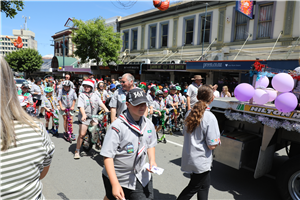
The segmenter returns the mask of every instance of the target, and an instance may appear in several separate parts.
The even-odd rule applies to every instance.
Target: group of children
[[[152,121],[155,127],[156,131],[157,132],[161,130],[162,126],[162,121],[161,117],[163,112],[164,113],[169,114],[169,108],[173,108],[175,112],[175,114],[171,116],[171,119],[175,121],[175,126],[177,126],[176,121],[177,118],[179,114],[179,110],[182,109],[186,109],[186,91],[185,89],[182,96],[181,91],[181,86],[171,85],[169,90],[166,88],[162,90],[160,90],[157,86],[153,85],[154,86],[151,86],[147,93],[147,97],[149,101],[148,107],[149,111],[149,114],[152,115]],[[145,91],[146,87],[143,83],[138,86]],[[168,120],[168,118],[165,119]]]

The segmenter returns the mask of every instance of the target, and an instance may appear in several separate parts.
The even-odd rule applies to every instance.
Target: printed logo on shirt
[[[126,102],[126,96],[123,94],[121,94],[121,98],[123,104],[124,103]]]
[[[220,142],[220,138],[216,138],[218,139],[212,139],[211,142]]]
[[[128,154],[134,153],[134,147],[131,143],[127,145],[126,148]]]
[[[112,127],[112,129],[118,133],[121,131],[115,127]]]
[[[146,132],[151,133],[152,133],[152,130],[149,130]]]

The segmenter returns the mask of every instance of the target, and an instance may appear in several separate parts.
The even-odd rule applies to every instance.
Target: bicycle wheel
[[[93,144],[91,140],[91,134],[88,130],[84,138],[83,139],[82,146],[84,151],[86,152],[90,151],[93,145]]]

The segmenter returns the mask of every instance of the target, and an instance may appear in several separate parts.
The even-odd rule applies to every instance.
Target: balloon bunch
[[[261,105],[271,102],[275,100],[275,107],[280,111],[285,113],[293,111],[297,107],[298,101],[296,96],[291,92],[294,87],[294,80],[292,76],[286,73],[279,73],[274,76],[272,80],[272,84],[273,88],[267,88],[269,84],[269,80],[267,76],[263,76],[257,81],[255,85],[256,90],[250,84],[244,83],[240,84],[235,88],[234,93],[236,98],[240,101],[248,101],[252,98],[255,103]]]
[[[73,131],[72,126],[72,122],[70,112],[70,108],[66,108],[65,112],[67,113],[67,121],[68,125],[67,123],[68,131],[67,133],[70,135],[71,135]]]

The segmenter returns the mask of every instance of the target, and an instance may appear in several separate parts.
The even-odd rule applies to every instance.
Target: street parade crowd
[[[130,199],[135,200],[154,199],[152,178],[151,174],[158,168],[155,159],[155,146],[160,140],[158,133],[164,133],[167,123],[172,124],[175,131],[181,130],[177,119],[181,118],[184,139],[181,170],[191,174],[191,179],[188,185],[180,194],[177,199],[191,199],[196,193],[198,199],[208,199],[208,193],[210,185],[210,175],[212,159],[212,150],[221,144],[217,119],[209,110],[209,105],[215,97],[231,97],[227,87],[223,87],[221,95],[217,90],[218,85],[202,85],[202,75],[194,75],[191,85],[169,84],[160,85],[154,83],[136,82],[132,74],[127,73],[115,80],[95,80],[92,74],[83,78],[82,83],[72,82],[70,74],[66,74],[64,80],[56,80],[50,77],[43,79],[37,77],[29,79],[18,88],[15,84],[13,73],[6,61],[1,58],[1,140],[1,199],[43,199],[41,179],[47,175],[55,150],[55,146],[48,135],[57,136],[59,125],[63,126],[63,136],[68,142],[77,141],[74,159],[80,159],[83,153],[82,149],[85,145],[87,132],[94,132],[90,128],[101,124],[103,120],[99,118],[99,112],[105,114],[109,120],[104,141],[99,138],[94,143],[105,161],[102,175],[106,193],[104,199]],[[76,119],[79,123],[79,133],[76,140],[73,130],[73,123]],[[59,124],[59,115],[63,117],[63,124]],[[46,123],[42,123],[38,118],[45,118]],[[149,161],[149,166],[145,167],[147,156]],[[78,112],[78,119],[74,118]]]

